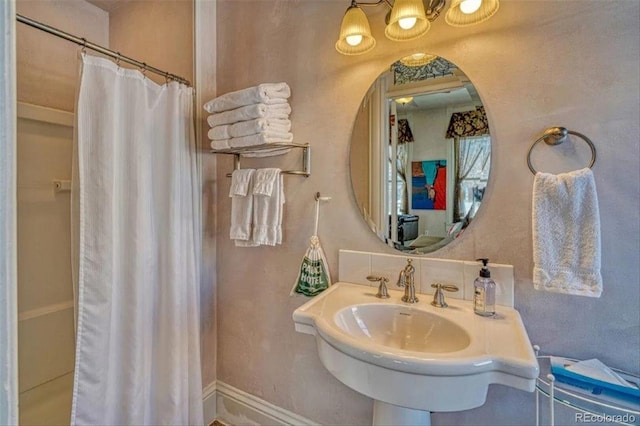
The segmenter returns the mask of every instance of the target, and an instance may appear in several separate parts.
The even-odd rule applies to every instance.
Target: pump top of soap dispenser
[[[480,258],[475,260],[483,262],[483,266],[479,273],[480,277],[489,278],[491,277],[490,271],[487,267],[489,260],[488,258]]]

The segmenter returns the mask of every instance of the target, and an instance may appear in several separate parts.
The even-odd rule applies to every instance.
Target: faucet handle
[[[443,290],[451,292],[454,292],[459,290],[457,286],[449,284],[434,283],[430,286],[433,288],[436,288],[433,301],[431,303],[432,305],[437,307],[444,308],[449,307],[445,300]]]
[[[450,284],[433,283],[431,286],[433,288],[445,290],[451,292],[456,292],[460,290],[457,286]]]
[[[388,278],[381,276],[370,275],[366,277],[368,281],[375,282],[380,282],[378,290],[376,297],[384,299],[389,298],[388,290],[386,284],[388,282]]]

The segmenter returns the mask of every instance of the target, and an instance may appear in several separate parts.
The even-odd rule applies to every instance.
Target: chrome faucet
[[[418,298],[416,297],[414,279],[415,268],[412,265],[412,259],[407,259],[407,264],[404,269],[400,272],[399,277],[397,282],[397,286],[404,287],[404,296],[400,299],[404,302],[409,303],[414,303],[418,302]]]

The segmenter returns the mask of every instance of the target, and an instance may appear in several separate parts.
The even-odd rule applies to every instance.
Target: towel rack
[[[234,169],[240,169],[240,158],[243,154],[254,153],[280,147],[283,148],[293,148],[302,150],[301,160],[302,164],[301,170],[285,170],[281,171],[282,174],[299,175],[309,177],[311,173],[311,146],[307,143],[283,142],[279,142],[273,143],[246,147],[216,150],[212,150],[209,152],[216,154],[223,154],[234,155]],[[225,176],[231,177],[231,173],[229,173]]]
[[[563,127],[551,127],[546,129],[542,137],[536,140],[530,147],[527,156],[527,163],[530,170],[534,175],[537,173],[531,162],[531,154],[533,149],[540,141],[544,141],[548,145],[553,146],[558,145],[564,142],[569,134],[577,136],[584,140],[589,146],[591,150],[592,158],[588,167],[591,168],[594,164],[596,160],[596,149],[593,143],[589,138],[582,134],[574,131],[568,130]]]

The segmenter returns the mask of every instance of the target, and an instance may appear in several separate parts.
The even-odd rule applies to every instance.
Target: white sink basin
[[[383,304],[365,304],[350,306],[341,310],[335,314],[334,320],[338,327],[348,334],[358,339],[368,340],[373,345],[379,345],[401,350],[429,353],[443,353],[461,350],[469,346],[471,340],[469,334],[461,327],[447,319],[432,313],[399,305]]]
[[[484,404],[489,384],[501,384],[533,393],[539,370],[538,364],[519,314],[515,309],[499,306],[495,317],[489,318],[474,315],[472,302],[448,298],[449,308],[437,308],[429,304],[432,296],[422,295],[419,303],[409,304],[400,301],[402,291],[389,290],[390,299],[375,298],[376,288],[341,282],[337,283],[293,312],[296,331],[315,335],[320,361],[339,380],[351,388],[376,400],[376,406],[392,407],[409,412],[457,411],[474,408]],[[405,420],[409,423],[417,423],[416,418]],[[403,423],[394,417],[389,422]]]

